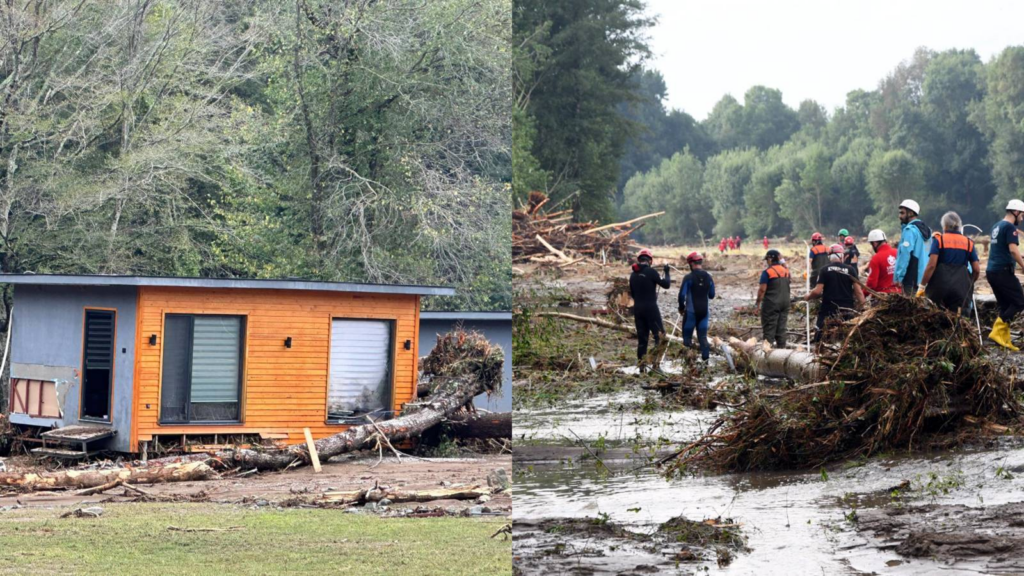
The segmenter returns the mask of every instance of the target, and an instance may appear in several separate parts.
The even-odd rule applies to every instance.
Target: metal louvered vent
[[[114,313],[109,311],[87,310],[86,315],[85,338],[85,370],[100,369],[112,369],[114,328]]]

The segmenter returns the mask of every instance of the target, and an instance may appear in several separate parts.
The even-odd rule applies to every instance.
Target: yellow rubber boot
[[[1017,347],[1012,344],[1009,326],[1007,323],[1000,318],[997,318],[989,335],[988,338],[999,345],[1011,351],[1020,351]]]

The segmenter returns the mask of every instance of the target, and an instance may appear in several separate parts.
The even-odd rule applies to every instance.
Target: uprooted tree
[[[880,298],[874,306],[852,320],[832,327],[825,340],[837,343],[823,348],[816,361],[788,356],[793,374],[815,374],[818,378],[789,390],[753,391],[745,403],[716,421],[705,435],[680,450],[669,468],[674,473],[694,465],[729,471],[759,469],[816,467],[833,461],[925,445],[943,447],[984,432],[1004,433],[1020,425],[1024,409],[1016,393],[1017,381],[1015,368],[997,366],[985,352],[971,321],[935,307],[921,299],[893,295]],[[739,346],[750,366],[784,369],[771,354],[750,346]]]
[[[406,404],[400,417],[350,428],[344,432],[318,440],[314,444],[319,457],[324,460],[345,453],[376,447],[376,442],[397,442],[415,437],[441,422],[471,402],[474,397],[482,393],[493,393],[500,389],[502,379],[503,351],[476,332],[455,331],[438,337],[436,346],[422,363],[423,375],[430,387],[430,392],[425,398]],[[309,464],[311,455],[305,445],[295,445],[281,451],[265,451],[250,449],[226,450],[218,452],[216,456],[227,464],[267,470],[280,469],[296,464]]]
[[[416,437],[443,422],[451,422],[456,426],[471,419],[461,411],[479,394],[497,392],[501,388],[504,357],[501,347],[491,344],[480,333],[457,330],[438,337],[436,346],[422,363],[423,377],[430,389],[426,397],[406,404],[400,417],[351,427],[341,433],[318,440],[314,445],[321,460],[345,453],[374,448]],[[212,468],[201,460],[135,468],[123,468],[95,471],[77,470],[43,473],[0,473],[0,486],[37,490],[94,488],[121,482],[127,484],[141,484],[208,479],[214,475]],[[312,458],[306,445],[295,445],[281,450],[240,449],[219,451],[213,456],[226,465],[269,470],[280,470],[291,466],[309,464]],[[491,427],[504,425],[500,420]]]

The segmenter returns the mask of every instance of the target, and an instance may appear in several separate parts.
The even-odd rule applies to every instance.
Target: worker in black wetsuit
[[[637,258],[637,263],[632,265],[632,272],[629,279],[630,294],[634,303],[635,325],[638,337],[637,354],[638,360],[642,362],[647,352],[649,336],[653,334],[655,346],[659,344],[664,330],[661,316],[657,300],[657,287],[670,288],[669,266],[665,264],[663,279],[651,265],[653,261],[652,253],[646,249],[642,249]]]
[[[683,329],[684,345],[688,347],[692,345],[692,335],[696,329],[702,359],[706,362],[709,358],[710,347],[707,335],[709,324],[709,300],[715,298],[715,288],[713,280],[709,273],[702,269],[703,259],[702,255],[697,252],[693,252],[686,257],[691,271],[683,279],[678,297],[680,317],[684,318]]]

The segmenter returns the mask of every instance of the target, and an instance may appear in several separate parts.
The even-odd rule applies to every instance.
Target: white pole
[[[11,336],[12,329],[13,315],[13,305],[10,311],[11,315],[8,319],[8,328],[2,361],[0,361],[0,378],[2,378],[2,375],[5,368],[9,352],[9,348]]]
[[[806,293],[810,294],[810,278],[811,268],[810,245],[805,241],[804,241],[807,252],[806,260],[805,283]],[[811,347],[810,314],[810,301],[806,299],[806,344],[808,352],[810,351]]]

